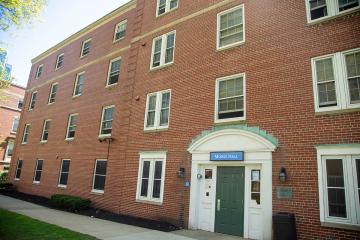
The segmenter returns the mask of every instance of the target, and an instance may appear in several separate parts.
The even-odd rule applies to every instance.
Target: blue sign
[[[184,183],[184,187],[190,187],[190,182],[189,181],[185,181]]]
[[[237,152],[211,152],[210,155],[210,161],[244,161],[244,153],[243,151],[239,151]]]

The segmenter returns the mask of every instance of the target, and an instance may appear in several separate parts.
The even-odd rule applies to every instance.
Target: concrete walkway
[[[70,229],[74,231],[90,235],[100,239],[109,240],[188,240],[240,240],[241,238],[225,235],[200,231],[182,230],[169,233],[142,228],[138,227],[89,217],[51,209],[27,202],[1,195],[0,196],[0,208],[6,209],[10,211],[25,215],[38,220],[57,225],[64,228]]]

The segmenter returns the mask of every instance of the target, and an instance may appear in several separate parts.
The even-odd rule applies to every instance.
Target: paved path
[[[6,209],[10,211],[18,213],[36,219],[78,232],[90,235],[100,239],[109,240],[189,240],[240,240],[241,238],[226,235],[211,233],[200,231],[182,230],[169,233],[142,228],[138,227],[89,217],[51,209],[27,202],[1,195],[0,196],[0,208]]]

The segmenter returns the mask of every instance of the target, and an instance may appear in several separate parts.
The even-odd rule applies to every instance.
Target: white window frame
[[[242,4],[229,9],[224,11],[217,14],[217,35],[216,48],[218,51],[227,49],[235,47],[241,45],[245,43],[246,31],[245,25],[246,27],[245,20],[245,6],[246,5]],[[220,22],[221,16],[222,16],[230,13],[239,9],[242,9],[242,13],[243,19],[242,18],[243,29],[243,40],[239,42],[237,42],[227,45],[220,47],[220,26],[221,20]]]
[[[55,94],[54,101],[52,102],[49,101],[52,99],[52,95],[54,90],[54,87],[59,85],[57,81],[55,84],[54,82],[51,86],[49,95],[48,100],[48,105],[50,105],[54,104],[56,99],[56,95],[58,91],[58,87],[56,92]]]
[[[74,140],[75,137],[69,138],[68,136],[70,128],[70,122],[72,117],[80,115],[77,113],[72,113],[74,114],[70,114],[68,118],[68,121],[66,135],[65,140],[68,141]],[[75,126],[77,127],[77,122]]]
[[[116,23],[113,39],[113,43],[120,41],[125,38],[127,29],[127,19],[126,19],[122,21],[117,24]],[[125,25],[125,32],[124,36],[118,39],[116,39],[116,36],[119,25],[120,27],[121,25]]]
[[[42,159],[37,159],[36,161],[34,174],[33,179],[33,183],[36,184],[40,184],[43,170],[44,164],[44,160]],[[40,181],[35,181],[36,173],[40,171],[41,172],[40,179]],[[39,161],[42,161],[42,169],[40,170],[36,169],[38,168],[38,165]]]
[[[25,124],[24,129],[23,135],[22,138],[22,144],[24,145],[28,143],[28,139],[30,131],[30,124]],[[23,140],[25,140],[25,136],[27,136],[26,142]]]
[[[20,172],[20,176],[19,178],[15,177],[19,174],[18,173],[19,170],[22,171],[23,166],[24,162],[22,159],[18,159],[16,166],[16,169],[14,179],[15,181],[19,181],[21,178],[21,174]],[[19,164],[21,160],[22,162],[22,167],[20,168],[19,168]]]
[[[4,158],[4,162],[10,162],[11,160],[11,155],[10,157],[8,156],[9,148],[10,144],[12,144],[12,150],[14,153],[15,141],[13,140],[8,140],[6,149]]]
[[[140,152],[138,176],[136,196],[136,201],[143,202],[159,204],[163,204],[164,194],[165,179],[166,163],[166,158],[167,152]],[[153,188],[154,177],[155,161],[162,161],[162,169],[161,184],[160,197],[159,199],[155,198],[152,198]],[[144,197],[140,196],[141,194],[142,174],[144,161],[150,161],[149,178],[148,192],[148,196]]]
[[[165,8],[165,12],[161,14],[159,14],[159,10],[158,12],[159,8],[160,0],[157,0],[156,9],[156,17],[159,17],[165,15],[170,12],[174,11],[174,10],[178,9],[179,5],[179,2],[180,0],[177,1],[177,6],[171,9],[170,8],[170,4],[171,0],[166,0]]]
[[[63,63],[64,59],[64,53],[60,54],[57,56],[57,58],[55,66],[55,70],[57,70],[63,67],[64,65],[64,61]],[[63,57],[62,64],[59,68],[58,66],[60,57]]]
[[[43,140],[44,135],[45,131],[45,127],[47,122],[51,122],[51,119],[48,119],[44,120],[41,136],[41,139],[40,141],[41,143],[45,143],[49,140]],[[49,129],[48,131],[48,139],[49,137]]]
[[[91,43],[89,47],[89,52],[87,54],[83,54],[84,48],[86,43],[90,42],[93,40],[90,38],[88,39],[84,41],[83,41],[81,49],[80,58],[81,58],[85,57],[89,55],[90,51]]]
[[[36,105],[36,99],[34,100],[34,96],[35,94],[37,99],[37,91],[33,91],[35,92],[32,92],[31,96],[28,110],[31,111],[35,108],[35,105],[32,107],[31,107],[33,103],[34,101]]]
[[[107,105],[109,106],[104,106],[102,109],[101,119],[100,124],[99,134],[99,138],[110,137],[111,137],[112,133],[110,134],[101,134],[102,130],[103,121],[103,117],[106,109],[113,108],[114,108],[112,123],[113,123],[114,119],[115,107],[115,105]],[[112,126],[112,132],[113,130],[113,124]]]
[[[346,64],[345,56],[352,53],[359,52],[360,48],[335,53],[323,56],[317,57],[311,59],[312,72],[313,86],[314,104],[315,112],[322,113],[320,112],[325,112],[340,111],[350,109],[355,109],[360,108],[360,103],[350,103],[350,98],[348,82]],[[336,106],[323,107],[319,107],[318,90],[317,78],[316,67],[316,62],[319,60],[327,59],[332,57],[333,65],[333,69],[335,81],[335,85],[337,102]]]
[[[62,159],[60,169],[58,181],[58,187],[63,188],[67,188],[67,183],[66,185],[60,184],[61,174],[63,173],[67,173],[69,177],[70,169],[71,159]],[[61,171],[63,170],[63,163],[64,161],[68,161],[70,162],[69,165],[69,172],[65,172]],[[67,180],[68,182],[68,179]]]
[[[146,131],[157,130],[168,129],[170,124],[171,104],[172,96],[171,89],[166,89],[168,90],[164,90],[147,94],[146,106],[145,109],[144,126],[144,130]],[[170,93],[169,105],[168,124],[165,126],[160,126],[160,119],[162,104],[162,97],[164,93]],[[150,97],[156,95],[156,105],[155,112],[154,127],[147,127],[148,114],[149,106],[149,101]]]
[[[44,65],[42,64],[38,66],[36,72],[35,79],[39,79],[41,77],[43,70]],[[40,70],[41,68],[41,72]]]
[[[85,80],[85,71],[79,73],[77,73],[74,86],[73,93],[73,97],[77,97],[82,95],[82,92],[78,94],[76,94],[76,89],[78,82],[80,76],[83,75],[84,75],[84,82]]]
[[[348,229],[360,230],[360,208],[355,206],[360,203],[357,189],[355,189],[357,180],[356,171],[355,158],[360,157],[360,144],[350,144],[348,145],[322,145],[316,146],[317,152],[318,177],[319,195],[320,217],[320,223],[324,226]],[[327,184],[326,167],[325,163],[326,159],[342,159],[344,178],[345,195],[347,214],[347,218],[331,217],[328,214],[329,210],[328,210],[327,187],[326,189]],[[354,189],[356,191],[350,191],[350,189]]]
[[[117,58],[110,60],[108,70],[107,80],[106,83],[106,87],[109,87],[117,85],[119,81],[120,77],[122,63],[122,59],[121,57],[117,57]],[[109,84],[110,77],[111,71],[111,69],[112,63],[117,61],[120,60],[120,62],[118,82],[111,84]]]
[[[230,122],[237,121],[241,121],[246,120],[246,103],[247,105],[246,98],[246,74],[244,73],[239,73],[241,74],[237,74],[229,76],[223,77],[216,79],[215,96],[215,109],[214,122],[217,123]],[[231,118],[223,119],[219,119],[218,116],[218,110],[219,88],[219,84],[222,80],[223,81],[229,80],[235,78],[239,78],[237,77],[242,77],[243,79],[243,96],[244,108],[243,106],[244,116],[242,117]]]
[[[13,118],[13,121],[11,129],[11,133],[16,134],[19,127],[19,124],[20,118],[16,116]],[[18,122],[18,126],[15,132],[14,129],[15,123],[16,119]]]
[[[106,173],[105,175],[101,175],[101,176],[105,176],[104,190],[100,190],[94,189],[95,177],[95,175],[99,175],[101,174],[96,174],[97,164],[98,161],[103,161],[108,163],[107,159],[97,159],[96,158],[95,165],[93,173],[92,189],[91,191],[92,193],[103,194],[105,189],[106,184],[106,180],[108,169],[107,171],[108,165],[106,167]]]
[[[314,20],[311,20],[311,16],[309,0],[305,0],[306,9],[307,21],[309,24],[313,24],[325,21],[331,19],[336,18],[336,17],[351,13],[360,9],[360,3],[359,6],[352,9],[349,9],[341,12],[339,11],[339,7],[338,0],[326,0],[327,11],[328,15]]]
[[[176,42],[176,30],[173,30],[173,31],[166,33],[160,36],[154,38],[152,44],[151,59],[150,66],[150,70],[153,70],[165,67],[173,64],[175,60]],[[166,52],[167,46],[167,37],[172,34],[174,34],[174,41],[173,58],[171,62],[165,63]],[[155,47],[155,43],[157,39],[162,39],[160,55],[160,65],[155,67],[153,67],[154,53]]]

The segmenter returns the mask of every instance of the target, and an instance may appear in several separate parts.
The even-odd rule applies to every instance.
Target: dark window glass
[[[147,197],[148,193],[149,176],[150,170],[150,161],[144,161],[143,164],[142,174],[141,189],[141,193],[140,195],[144,197]]]
[[[105,135],[107,134],[111,134],[112,130],[113,113],[114,107],[110,107],[112,108],[107,108],[104,110],[103,117],[102,125],[101,134]]]
[[[36,182],[40,182],[42,172],[43,166],[43,160],[37,160],[35,173],[34,180]]]
[[[358,191],[359,201],[359,205],[360,203],[360,159],[357,159],[355,160],[356,162],[357,178]]]
[[[104,190],[105,184],[106,175],[107,161],[97,161],[96,164],[96,166],[94,180],[94,184],[93,189],[96,190]]]
[[[162,167],[162,162],[160,161],[156,161],[155,164],[154,178],[153,193],[153,198],[160,198],[161,186]]]
[[[90,51],[91,41],[88,41],[83,44],[82,56],[84,56],[88,55]]]
[[[104,190],[105,182],[105,176],[96,175],[94,181],[94,189],[97,190]]]
[[[36,101],[37,93],[38,92],[34,92],[31,97],[30,105],[29,110],[30,110],[34,109]]]
[[[326,0],[310,0],[309,3],[310,4],[311,20],[314,20],[319,18],[324,17],[328,15],[327,11]]]
[[[20,98],[18,102],[18,109],[22,109],[24,104],[24,99],[22,98]]]
[[[81,74],[77,76],[77,78],[75,88],[74,94],[75,96],[80,95],[83,91],[83,87],[84,81],[85,79],[84,74]]]
[[[58,84],[53,84],[55,85],[52,85],[50,94],[49,99],[49,103],[54,103],[55,101],[57,91],[58,87]]]
[[[20,179],[21,175],[22,166],[23,164],[23,160],[18,160],[16,173],[15,176],[16,179]]]
[[[359,0],[338,0],[339,4],[339,10],[340,12],[343,11],[351,9],[359,6]]]
[[[108,85],[111,85],[117,83],[119,78],[120,72],[121,60],[118,60],[111,62],[110,70],[109,74]]]

